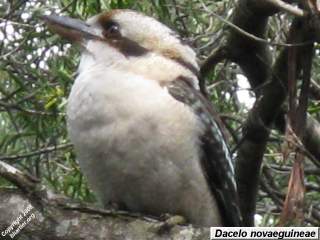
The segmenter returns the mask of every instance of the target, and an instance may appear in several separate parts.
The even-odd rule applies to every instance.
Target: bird
[[[158,217],[164,214],[183,216],[187,222],[196,226],[241,226],[242,217],[239,208],[233,161],[216,113],[212,104],[199,90],[199,68],[195,51],[186,43],[179,36],[174,30],[152,17],[130,9],[113,9],[96,15],[85,21],[64,16],[52,15],[43,16],[44,20],[52,31],[81,46],[81,56],[76,78],[68,98],[67,111],[67,125],[70,138],[74,146],[81,170],[88,180],[89,185],[102,205],[106,208],[119,209]]]

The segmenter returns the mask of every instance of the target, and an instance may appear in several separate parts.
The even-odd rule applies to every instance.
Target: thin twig
[[[224,23],[230,27],[234,30],[243,35],[247,37],[252,40],[265,44],[273,46],[286,47],[294,47],[305,46],[309,44],[313,43],[313,41],[309,41],[298,43],[279,43],[270,41],[256,36],[244,30],[236,25],[225,19],[219,15],[211,11],[201,2],[204,10],[210,15],[208,16],[213,16],[220,20],[220,21]]]
[[[284,2],[280,0],[265,0],[266,2],[270,2],[269,3],[286,12],[295,15],[297,17],[305,17],[309,14],[307,12],[299,8],[295,7],[290,4]]]
[[[9,109],[14,109],[23,112],[27,114],[39,115],[43,116],[47,116],[58,115],[63,116],[66,114],[64,113],[54,113],[42,111],[39,111],[31,109],[25,109],[21,107],[18,103],[8,103],[1,101],[0,102],[0,107],[1,107],[5,108],[8,112]],[[0,109],[1,111],[1,108]]]
[[[10,20],[2,18],[0,18],[0,22],[9,22],[10,24],[15,25],[27,27],[35,29],[34,28],[34,26],[29,24],[17,22]]]
[[[68,144],[63,144],[55,146],[52,146],[44,148],[34,151],[26,153],[24,153],[16,155],[6,156],[0,157],[0,161],[8,161],[13,160],[30,157],[39,155],[52,152],[55,151],[60,150],[71,147],[73,145],[70,143],[66,143]]]

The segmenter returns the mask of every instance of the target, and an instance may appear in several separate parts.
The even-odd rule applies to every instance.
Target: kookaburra
[[[195,52],[180,40],[175,32],[155,19],[131,10],[113,10],[90,18],[87,22],[55,15],[45,16],[45,20],[54,31],[70,40],[81,44],[83,49],[77,76],[69,97],[67,109],[69,135],[74,145],[81,168],[94,192],[105,207],[116,207],[120,209],[156,216],[166,213],[184,216],[189,223],[204,226],[241,226],[241,218],[239,213],[233,167],[229,151],[210,104],[199,90],[198,69]]]

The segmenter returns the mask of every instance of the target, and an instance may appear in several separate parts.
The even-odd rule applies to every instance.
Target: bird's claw
[[[186,219],[183,217],[179,215],[174,215],[166,214],[160,217],[164,220],[163,221],[159,223],[157,223],[154,227],[155,232],[159,233],[157,234],[162,234],[169,231],[174,227],[178,225],[181,225],[186,224]]]

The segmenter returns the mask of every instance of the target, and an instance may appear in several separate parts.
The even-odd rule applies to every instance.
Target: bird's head
[[[85,22],[67,17],[52,15],[43,17],[52,30],[71,41],[80,43],[84,48],[79,70],[87,69],[91,66],[100,65],[118,67],[138,74],[147,75],[152,78],[159,78],[159,80],[174,78],[175,75],[168,77],[163,74],[171,74],[177,71],[176,75],[186,75],[195,79],[198,69],[195,52],[187,45],[180,40],[176,33],[166,26],[153,18],[131,10],[114,10],[102,13],[92,17]]]

